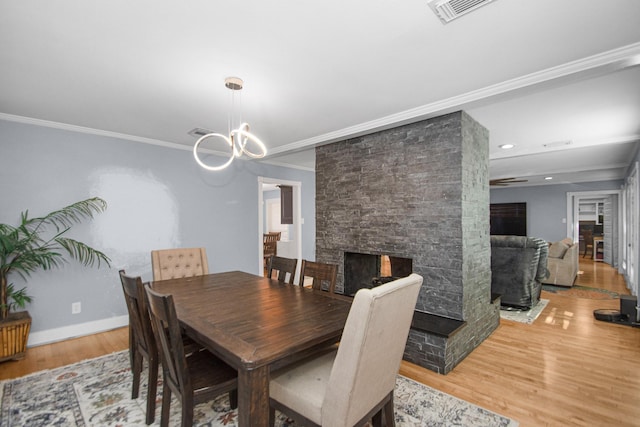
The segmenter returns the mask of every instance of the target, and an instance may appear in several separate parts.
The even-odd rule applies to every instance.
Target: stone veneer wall
[[[424,280],[416,309],[437,315],[467,322],[461,330],[452,336],[445,337],[418,330],[411,330],[404,356],[407,360],[441,373],[447,373],[486,338],[499,324],[499,305],[491,304],[489,218],[489,152],[488,131],[463,111],[316,148],[316,260],[339,264],[337,288],[339,292],[344,288],[343,269],[344,252],[354,252],[391,255],[413,259],[413,271],[423,276]]]

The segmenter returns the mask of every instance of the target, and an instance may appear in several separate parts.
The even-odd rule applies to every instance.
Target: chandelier
[[[228,122],[229,132],[228,136],[218,133],[209,133],[200,137],[196,142],[193,148],[193,154],[196,161],[200,166],[208,170],[215,171],[221,170],[229,166],[235,158],[240,158],[244,154],[252,158],[263,158],[266,154],[266,148],[263,142],[256,136],[249,132],[249,124],[240,120],[240,124],[234,128],[233,117],[235,102],[235,93],[240,91],[243,87],[243,80],[236,77],[229,77],[225,79],[225,87],[231,90],[231,108]],[[215,138],[223,140],[223,146],[227,146],[230,151],[229,158],[225,163],[217,166],[212,166],[205,163],[201,160],[198,153],[198,149],[202,142],[211,138]],[[258,152],[252,152],[247,148],[251,145],[257,146]]]

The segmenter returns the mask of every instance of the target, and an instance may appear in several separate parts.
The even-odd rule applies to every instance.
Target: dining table
[[[337,298],[326,292],[280,282],[276,280],[240,271],[226,272],[151,282],[151,287],[158,292],[173,295],[178,320],[188,335],[238,371],[238,426],[268,426],[269,420],[269,384],[271,371],[312,355],[328,345],[339,341],[352,303],[349,298]]]

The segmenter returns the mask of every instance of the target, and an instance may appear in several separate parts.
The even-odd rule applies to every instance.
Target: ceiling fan
[[[509,177],[511,178],[502,178],[491,180],[490,181],[490,186],[508,186],[508,185],[513,183],[528,182],[528,180],[524,179],[518,179],[514,177]]]

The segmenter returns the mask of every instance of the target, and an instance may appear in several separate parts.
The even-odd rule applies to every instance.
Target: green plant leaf
[[[16,291],[8,281],[8,277],[13,274],[19,274],[25,281],[30,274],[38,270],[48,270],[61,266],[67,262],[65,255],[78,261],[85,266],[92,267],[96,264],[99,268],[103,263],[110,267],[110,259],[106,254],[74,239],[65,236],[72,226],[84,220],[93,218],[95,214],[102,212],[106,209],[107,203],[101,198],[95,197],[74,203],[41,217],[30,218],[28,209],[21,213],[19,226],[13,226],[6,224],[0,224],[0,276],[2,283],[0,290],[0,313],[4,318],[7,313],[7,309],[16,306],[22,307],[32,299],[26,293],[26,288]]]

